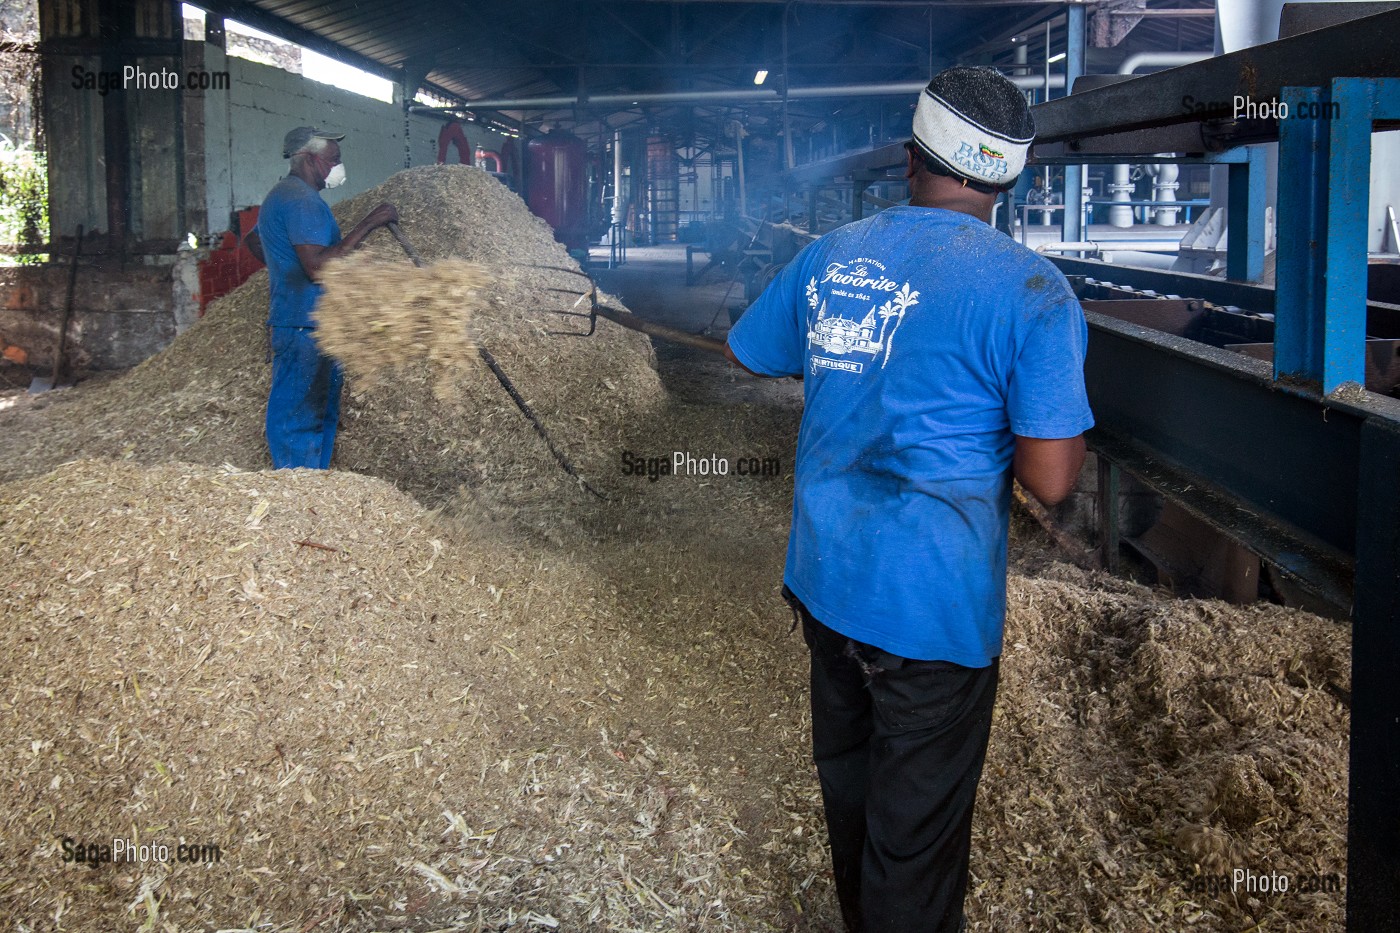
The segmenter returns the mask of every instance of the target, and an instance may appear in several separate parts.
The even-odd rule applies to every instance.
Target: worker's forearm
[[[369,234],[383,224],[373,222],[367,217],[358,224],[332,249],[335,256],[342,256],[358,248]]]
[[[308,277],[313,281],[319,282],[322,269],[331,260],[344,257],[357,248],[375,227],[363,220],[335,245],[326,247],[312,248],[301,246],[296,247],[301,264]]]
[[[1013,476],[1025,489],[1046,505],[1055,505],[1065,499],[1074,489],[1084,462],[1086,450],[1084,441],[1081,437],[1047,440],[1017,437],[1013,458]]]

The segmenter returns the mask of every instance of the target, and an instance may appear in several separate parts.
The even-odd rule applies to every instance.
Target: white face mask
[[[325,179],[325,188],[335,188],[344,184],[346,180],[346,172],[343,163],[339,163],[332,167]]]

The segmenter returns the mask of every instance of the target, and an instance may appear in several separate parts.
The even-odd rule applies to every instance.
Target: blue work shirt
[[[329,207],[321,198],[316,189],[295,175],[288,175],[273,188],[262,203],[256,228],[260,238],[270,278],[270,313],[268,322],[271,326],[312,327],[311,313],[322,289],[307,276],[293,248],[298,245],[334,246],[341,240],[340,230]]]
[[[805,248],[746,312],[729,335],[729,345],[746,368],[765,375],[804,374],[805,407],[798,440],[793,515],[784,581],[818,620],[839,632],[902,657],[984,667],[1001,653],[1005,610],[1007,539],[1014,437],[1073,438],[1093,425],[1082,375],[1088,327],[1067,281],[1050,262],[968,214],[902,205],[840,228]]]

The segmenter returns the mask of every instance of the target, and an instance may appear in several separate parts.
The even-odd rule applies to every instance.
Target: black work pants
[[[852,933],[954,933],[961,929],[968,878],[972,817],[977,786],[985,758],[998,679],[998,659],[987,668],[968,668],[947,662],[906,660],[839,634],[812,617],[798,599],[789,599],[804,621],[804,635],[811,650],[813,749],[822,789],[837,890],[845,922]]]

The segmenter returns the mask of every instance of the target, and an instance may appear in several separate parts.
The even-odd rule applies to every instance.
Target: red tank
[[[528,207],[554,229],[556,239],[572,250],[587,248],[587,221],[586,180],[587,158],[586,144],[573,134],[556,129],[544,136],[529,140],[525,155],[525,185]]]

